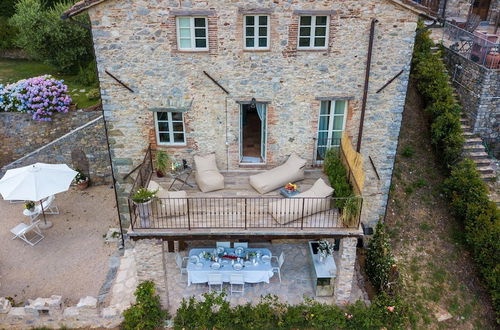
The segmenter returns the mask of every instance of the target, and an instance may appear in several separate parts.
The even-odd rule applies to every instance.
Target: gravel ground
[[[113,190],[108,186],[97,186],[81,191],[72,188],[68,191],[56,195],[55,204],[59,207],[60,215],[47,215],[47,219],[53,222],[53,227],[43,231],[45,238],[33,248],[19,239],[12,240],[11,229],[21,222],[28,224],[30,220],[22,214],[23,204],[12,204],[8,201],[0,200],[0,217],[2,224],[0,228],[0,296],[12,296],[17,304],[24,302],[29,298],[48,297],[53,294],[62,295],[66,305],[75,304],[82,296],[96,296],[106,276],[109,257],[117,247],[115,243],[108,244],[104,242],[103,236],[110,227],[118,227],[117,215]]]

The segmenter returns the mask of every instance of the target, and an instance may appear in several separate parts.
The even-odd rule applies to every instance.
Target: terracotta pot
[[[83,190],[87,188],[89,184],[89,180],[87,180],[78,184],[77,185],[77,189],[82,190]]]
[[[157,171],[157,177],[162,178],[160,177],[164,177],[164,173],[162,171],[158,170]]]

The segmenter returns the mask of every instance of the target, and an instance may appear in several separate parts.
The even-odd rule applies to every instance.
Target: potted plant
[[[78,172],[76,176],[75,177],[74,182],[79,190],[83,190],[87,188],[89,183],[89,179],[81,170],[77,169],[75,170]]]
[[[26,203],[25,201],[24,208],[27,210],[31,212],[33,212],[35,207],[35,202],[33,201],[27,201]]]
[[[158,151],[156,155],[156,162],[155,160],[157,175],[159,177],[163,177],[165,174],[168,167],[168,165],[170,158],[168,154],[166,152],[162,151]]]
[[[320,240],[319,242],[318,240],[318,248],[319,260],[320,262],[324,262],[326,259],[326,257],[333,254],[333,245],[328,241],[324,240]]]
[[[149,217],[151,213],[151,205],[152,200],[156,197],[157,190],[153,191],[145,188],[141,188],[131,196],[132,201],[137,205],[138,209],[139,216],[141,219],[141,227],[149,227]]]

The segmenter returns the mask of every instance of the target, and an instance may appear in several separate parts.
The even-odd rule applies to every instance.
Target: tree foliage
[[[53,65],[58,69],[67,73],[75,73],[81,67],[86,67],[93,58],[92,43],[90,31],[80,26],[62,20],[61,17],[62,12],[71,6],[71,2],[61,2],[53,4],[51,8],[46,8],[43,4],[41,0],[19,0],[15,7],[16,11],[9,22],[19,31],[16,41],[16,45],[26,51],[27,54],[34,58]],[[82,15],[75,19],[85,24],[89,24],[88,16]]]

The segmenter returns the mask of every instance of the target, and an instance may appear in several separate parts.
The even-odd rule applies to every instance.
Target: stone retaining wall
[[[491,147],[497,157],[500,155],[500,145],[499,141],[500,135],[500,70],[491,70],[465,58],[449,49],[445,48],[444,58],[452,79],[453,84],[457,92],[464,113],[470,121],[473,132],[481,136]]]
[[[32,164],[37,162],[56,163],[65,163],[74,168],[79,168],[89,176],[92,184],[106,184],[111,183],[111,172],[103,119],[99,112],[82,112],[75,116],[67,115],[64,119],[59,117],[53,122],[43,123],[27,120],[26,115],[15,113],[1,113],[0,118],[5,125],[8,137],[5,146],[7,150],[14,150],[18,153],[33,151],[25,156],[1,168],[0,177],[4,174],[6,170]],[[40,149],[32,151],[31,141],[35,145],[44,145]],[[78,127],[68,133],[73,126]],[[21,144],[18,148],[14,148],[17,143]],[[2,139],[2,149],[4,149],[4,141]],[[0,139],[4,138],[0,132]]]
[[[80,110],[66,113],[57,113],[53,115],[53,120],[49,122],[38,122],[33,120],[30,114],[14,112],[0,112],[0,139],[2,142],[2,147],[0,150],[0,167],[4,166],[16,160],[73,130],[87,122],[102,115],[101,111],[85,112]]]

